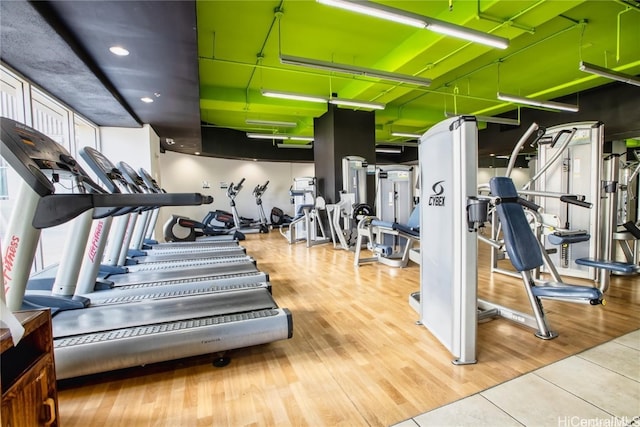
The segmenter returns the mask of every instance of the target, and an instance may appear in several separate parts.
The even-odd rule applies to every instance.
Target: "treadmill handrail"
[[[213,198],[197,193],[152,193],[148,194],[55,194],[44,196],[39,200],[37,210],[32,223],[35,228],[39,229],[62,224],[74,218],[87,210],[95,208],[115,208],[135,206],[193,206],[211,203]]]

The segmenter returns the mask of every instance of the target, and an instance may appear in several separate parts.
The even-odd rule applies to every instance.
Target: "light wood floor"
[[[213,368],[208,356],[59,382],[60,419],[63,426],[387,426],[485,389],[629,332],[640,328],[640,278],[614,278],[607,296],[607,305],[594,307],[547,301],[545,307],[551,327],[561,335],[555,340],[545,341],[535,338],[531,331],[499,319],[478,326],[478,364],[457,367],[451,364],[451,356],[424,327],[415,325],[417,315],[408,304],[408,295],[418,289],[419,266],[413,264],[404,270],[373,264],[353,268],[353,253],[335,250],[330,244],[307,249],[303,244],[291,246],[275,231],[267,235],[250,235],[243,244],[258,263],[260,269],[270,274],[276,301],[293,312],[294,334],[293,339],[230,352],[232,363],[224,368]],[[487,272],[487,254],[481,253],[479,293],[481,297],[529,312],[520,281],[501,275],[490,276]]]

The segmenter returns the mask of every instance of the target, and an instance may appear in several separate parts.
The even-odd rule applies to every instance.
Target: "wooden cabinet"
[[[49,310],[15,312],[25,329],[24,337],[15,347],[8,329],[0,329],[0,340],[1,358],[0,362],[2,399],[0,424],[5,427],[59,426],[58,415],[57,395],[51,324],[51,316]]]

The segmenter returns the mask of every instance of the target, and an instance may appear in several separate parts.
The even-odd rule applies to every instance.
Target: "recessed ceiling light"
[[[201,153],[197,151],[193,154],[198,155],[202,154]]]
[[[126,49],[120,46],[113,46],[109,48],[110,52],[118,56],[125,56],[129,55],[130,52]]]
[[[152,98],[148,97],[143,97],[142,96],[141,101],[147,103],[151,103],[155,101]]]

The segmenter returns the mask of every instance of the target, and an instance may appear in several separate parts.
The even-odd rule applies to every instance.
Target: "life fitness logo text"
[[[5,282],[8,283],[12,280],[10,274],[14,267],[15,258],[20,240],[20,237],[13,235],[6,252],[5,257],[3,261],[4,269],[3,274]]]
[[[444,188],[442,184],[444,180],[434,183],[432,187],[433,193],[429,198],[428,205],[431,206],[438,206],[445,207],[445,196],[441,195],[444,193]]]
[[[94,232],[93,237],[91,241],[89,249],[88,254],[89,259],[93,262],[95,261],[95,256],[96,256],[100,239],[103,229],[103,222],[99,221]]]

